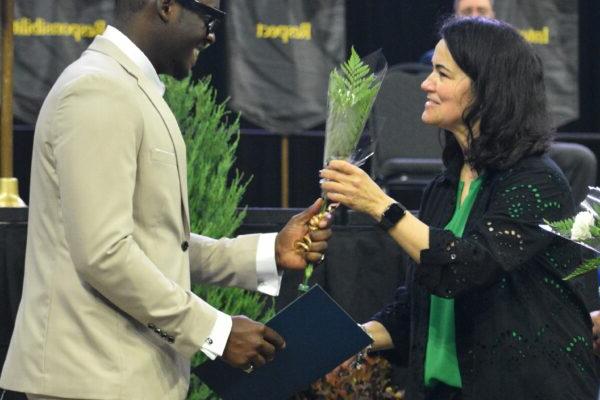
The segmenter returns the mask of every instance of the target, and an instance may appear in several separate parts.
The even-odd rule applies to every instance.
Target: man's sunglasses
[[[217,27],[222,21],[226,14],[224,11],[214,8],[203,3],[199,0],[178,0],[181,4],[190,9],[198,13],[202,18],[206,27],[207,34],[214,34]]]

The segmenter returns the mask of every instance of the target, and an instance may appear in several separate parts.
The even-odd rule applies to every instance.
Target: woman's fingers
[[[332,202],[337,202],[343,204],[347,207],[354,209],[354,202],[351,202],[348,197],[342,194],[338,193],[330,192],[326,192],[325,194],[328,200]],[[359,211],[361,210],[356,210]]]
[[[321,184],[325,183],[329,181],[342,182],[349,182],[349,181],[353,175],[348,174],[326,168],[320,171],[320,177],[322,178],[321,183]]]
[[[331,202],[338,202],[356,211],[366,213],[375,218],[393,200],[361,169],[345,161],[337,160],[332,160],[326,168],[320,171],[320,176],[324,178],[321,182],[321,187],[327,198]]]
[[[326,181],[321,184],[321,186],[322,190],[329,193],[329,192],[334,193],[347,193],[353,189],[353,187],[347,184],[336,181]]]
[[[363,171],[358,167],[357,167],[346,161],[342,160],[331,160],[327,166],[328,169],[339,171],[345,174],[350,174],[355,173],[358,171]]]
[[[366,173],[360,168],[349,163],[345,161],[338,160],[334,160],[329,163],[326,168],[323,169],[319,172],[330,174],[333,176],[357,176],[366,175]]]

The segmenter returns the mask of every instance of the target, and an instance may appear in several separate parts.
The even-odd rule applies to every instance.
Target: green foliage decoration
[[[335,159],[344,159],[353,163],[357,161],[352,159],[358,143],[383,80],[383,76],[376,76],[368,65],[362,60],[352,46],[350,58],[337,69],[332,70],[329,77],[327,103],[328,101],[324,155],[324,165]],[[299,292],[306,292],[310,289],[309,281],[315,268],[310,262],[304,272],[304,280],[298,287]],[[320,212],[321,217],[329,208],[328,202],[325,197]]]
[[[350,57],[339,69],[335,69],[330,73],[328,89],[328,113],[326,125],[326,138],[324,160],[325,164],[334,158],[346,159],[352,154],[362,133],[377,94],[381,86],[381,81],[372,72],[369,66],[364,63],[352,47]]]
[[[576,216],[556,221],[550,221],[544,220],[544,223],[551,228],[554,233],[566,239],[580,244],[589,249],[596,249],[596,253],[600,247],[600,220],[598,216],[600,215],[600,204],[593,195],[588,195],[586,199],[582,204],[586,203],[586,211],[579,212]],[[590,272],[595,271],[600,267],[600,257],[592,257],[585,260],[563,279],[570,280]],[[596,192],[599,188],[590,188]],[[581,215],[584,218],[578,219]]]
[[[218,104],[216,100],[216,92],[210,83],[210,76],[195,83],[190,82],[190,78],[180,81],[170,78],[164,79],[167,86],[165,97],[178,122],[187,147],[188,184],[190,219],[191,230],[211,237],[222,237],[229,236],[239,227],[245,215],[245,211],[238,212],[237,208],[249,182],[237,170],[230,183],[228,177],[235,161],[235,153],[239,140],[239,115],[230,121],[231,116],[226,107],[226,102]]]
[[[545,220],[543,221],[551,227],[558,233],[562,236],[566,237],[570,237],[570,235],[574,220],[574,218],[568,218],[563,220],[553,221],[549,221]]]
[[[600,257],[595,257],[597,258],[592,258],[584,260],[584,262],[580,265],[570,274],[563,278],[565,280],[570,280],[576,277],[578,277],[591,271],[595,271],[600,264]]]
[[[245,210],[239,210],[238,206],[250,180],[245,178],[238,170],[231,172],[235,161],[235,154],[239,141],[239,115],[233,115],[226,109],[226,102],[218,103],[216,99],[216,92],[211,85],[210,77],[194,82],[189,79],[179,81],[164,75],[162,79],[166,85],[165,100],[173,112],[177,120],[187,147],[188,193],[191,231],[204,235],[217,238],[231,236],[243,221]],[[194,285],[193,291],[213,306],[230,315],[245,315],[252,319],[264,322],[274,316],[274,305],[271,297],[237,288],[226,288],[203,285]],[[208,387],[192,375],[187,400],[196,400],[219,399]],[[194,358],[191,365],[196,366],[208,359],[200,352]]]

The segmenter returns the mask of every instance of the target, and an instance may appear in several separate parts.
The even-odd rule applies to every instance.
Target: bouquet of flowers
[[[387,63],[380,50],[362,59],[358,55],[352,47],[350,58],[339,69],[335,69],[330,73],[328,88],[328,113],[326,123],[326,128],[324,158],[324,165],[335,159],[344,159],[360,167],[373,153],[373,144],[369,135],[363,133],[374,102],[380,88],[387,69]],[[329,205],[325,198],[320,214],[314,217],[309,224],[310,229],[317,229],[319,222],[324,216],[326,212],[332,212],[336,205]],[[310,263],[305,272],[304,282],[299,285],[299,291],[309,290],[308,281],[313,271],[313,267]],[[297,243],[297,247],[301,250],[308,250],[310,239],[307,234],[303,241]]]
[[[599,256],[587,259],[570,274],[563,279],[568,280],[597,269],[600,265],[600,188],[596,187],[590,187],[589,192],[586,198],[581,204],[582,210],[573,217],[558,221],[550,222],[546,221],[547,225],[541,225],[542,228],[584,247],[599,255]]]

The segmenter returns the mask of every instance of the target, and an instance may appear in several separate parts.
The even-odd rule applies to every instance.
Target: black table
[[[8,348],[21,295],[26,242],[27,218],[27,209],[0,208],[0,370],[3,365]],[[21,394],[12,392],[6,392],[2,400],[26,400],[25,396]]]

